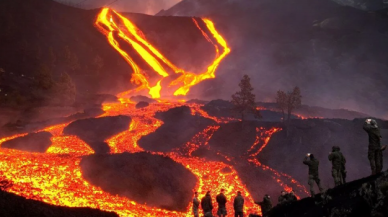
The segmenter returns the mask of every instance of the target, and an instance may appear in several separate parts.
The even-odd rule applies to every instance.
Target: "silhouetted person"
[[[238,190],[237,195],[234,200],[234,205],[233,203],[234,207],[235,217],[243,217],[244,200],[244,198],[242,196],[240,190],[239,192]]]
[[[220,217],[225,217],[227,214],[226,205],[227,199],[225,195],[224,196],[224,191],[226,190],[222,189],[221,188],[221,193],[216,196],[216,200],[218,204],[218,208],[217,215]]]
[[[332,175],[336,186],[343,184],[344,184],[344,180],[343,175],[346,174],[345,166],[346,160],[342,153],[340,152],[340,148],[337,146],[333,146],[332,148],[332,152],[330,152],[328,158],[332,163]]]
[[[282,204],[286,202],[287,200],[286,195],[288,194],[284,191],[281,191],[281,194],[278,198],[278,204]]]
[[[204,215],[210,215],[207,213],[210,213],[211,215],[213,207],[212,203],[211,194],[210,196],[210,192],[209,190],[203,198],[202,198],[201,202],[201,206],[203,210]]]
[[[303,164],[307,165],[309,168],[309,174],[308,183],[310,187],[311,196],[313,197],[315,195],[314,188],[314,183],[315,181],[318,186],[321,193],[323,190],[320,183],[318,168],[319,166],[319,161],[313,156],[315,155],[308,153],[303,162]]]
[[[376,121],[372,119],[367,119],[364,123],[363,128],[368,134],[369,139],[368,152],[368,159],[369,159],[372,172],[372,175],[376,174],[381,172],[383,167],[383,158],[382,151],[387,147],[385,146],[381,146],[381,140],[382,136],[381,136],[379,127],[378,126]]]
[[[297,197],[295,195],[294,191],[292,190],[291,189],[290,193],[286,194],[286,201],[289,202],[297,201]]]
[[[193,205],[192,209],[194,216],[195,217],[199,217],[199,208],[200,202],[198,198],[198,192],[195,192],[193,200]]]
[[[262,202],[255,202],[255,204],[257,204],[261,206],[262,215],[263,217],[267,217],[268,216],[268,212],[272,209],[272,203],[269,195],[267,193],[264,197]]]

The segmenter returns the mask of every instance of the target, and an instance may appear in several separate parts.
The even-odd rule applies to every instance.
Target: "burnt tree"
[[[231,101],[234,106],[233,109],[237,114],[238,112],[241,116],[242,121],[244,121],[244,114],[247,113],[253,113],[255,116],[255,118],[261,118],[261,115],[259,111],[260,110],[256,110],[255,97],[256,96],[252,93],[253,89],[250,83],[250,79],[248,75],[244,75],[242,80],[239,82],[240,91],[238,91],[234,94],[232,96],[232,101]]]
[[[292,92],[285,93],[285,92],[280,90],[277,92],[276,101],[278,107],[281,111],[283,115],[283,122],[285,122],[285,111],[287,111],[287,135],[289,134],[290,118],[291,120],[292,111],[301,106],[301,97],[302,99],[300,88],[296,86],[294,88]]]

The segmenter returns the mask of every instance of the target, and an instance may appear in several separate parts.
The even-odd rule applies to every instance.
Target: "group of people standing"
[[[194,198],[193,201],[193,209],[194,217],[199,217],[199,206],[200,204],[203,211],[204,217],[212,217],[213,206],[210,191],[208,191],[205,196],[201,199],[201,202],[198,198],[198,192],[195,192]],[[216,202],[218,203],[218,207],[217,214],[220,217],[225,217],[227,214],[226,206],[227,200],[226,196],[224,194],[225,190],[221,188],[221,192],[216,197]],[[240,191],[238,191],[233,203],[234,209],[235,217],[243,217],[244,199]]]
[[[368,157],[372,171],[372,175],[381,173],[383,166],[383,157],[382,153],[387,146],[381,146],[381,137],[380,130],[375,120],[367,118],[362,128],[368,133],[369,140],[368,151]],[[335,186],[336,186],[346,183],[346,177],[347,173],[345,168],[346,160],[344,156],[337,145],[332,147],[332,152],[329,151],[328,160],[332,162],[332,174]],[[321,185],[318,169],[319,167],[319,162],[312,153],[308,153],[304,159],[303,164],[307,165],[309,169],[309,174],[308,183],[310,187],[310,191],[312,198],[315,194],[314,187],[314,182],[317,184],[320,192],[324,190]],[[199,217],[199,206],[200,204],[203,211],[204,217],[212,217],[212,209],[213,211],[212,199],[209,190],[201,200],[198,199],[198,194],[196,191],[193,201],[193,209],[194,217]],[[221,193],[216,196],[216,201],[218,204],[217,216],[224,217],[228,214],[226,208],[227,199],[224,193],[224,189],[221,189]],[[244,199],[242,196],[240,191],[238,191],[233,204],[235,217],[243,217]],[[268,213],[272,208],[272,203],[269,195],[266,194],[261,202],[254,202],[261,206],[263,216],[266,217]],[[292,190],[289,193],[282,191],[278,199],[278,204],[283,204],[297,200],[297,198]]]
[[[363,128],[368,134],[369,143],[368,148],[368,157],[370,164],[371,170],[371,174],[373,175],[381,173],[383,168],[383,152],[387,146],[381,144],[382,137],[376,120],[372,119],[366,119],[364,123]],[[346,177],[347,173],[345,168],[346,160],[344,156],[341,152],[339,146],[332,146],[332,152],[330,152],[328,158],[332,163],[332,175],[336,186],[346,183]],[[303,162],[303,163],[309,167],[309,176],[308,183],[310,187],[311,196],[314,196],[314,182],[318,185],[319,191],[322,193],[323,189],[320,182],[318,170],[319,165],[319,161],[315,158],[313,154],[308,153]]]

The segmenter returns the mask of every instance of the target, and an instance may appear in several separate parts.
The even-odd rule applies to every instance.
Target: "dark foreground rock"
[[[136,109],[144,108],[149,106],[149,103],[148,102],[140,101],[141,102],[137,103],[135,107],[136,107]]]
[[[108,153],[110,150],[109,146],[103,141],[115,135],[128,129],[131,121],[131,117],[119,115],[121,116],[113,116],[97,118],[93,118],[78,120],[73,122],[66,127],[63,132],[66,135],[75,135],[84,141],[97,153]]]
[[[144,137],[139,140],[139,145],[143,148],[147,150],[154,151],[161,151],[166,152],[170,151],[175,148],[179,147],[187,142],[194,136],[198,133],[205,129],[209,125],[215,124],[215,122],[209,119],[199,116],[195,116],[191,115],[191,111],[189,107],[185,106],[173,108],[165,112],[157,113],[156,117],[165,123],[154,132]]]
[[[197,179],[194,175],[183,166],[175,162],[168,157],[150,154],[145,152],[132,154],[127,153],[110,155],[92,155],[84,157],[80,163],[83,176],[86,180],[92,184],[100,187],[105,191],[115,195],[116,194],[127,197],[139,203],[170,210],[185,211],[191,200],[192,192],[196,185]]]
[[[388,216],[388,196],[387,192],[388,182],[388,171],[379,175],[372,176],[351,182],[337,187],[333,189],[329,189],[326,193],[317,195],[313,198],[306,198],[296,202],[275,207],[269,212],[269,217],[313,217],[336,216],[341,217],[345,216],[350,217],[384,217]]]
[[[48,132],[40,132],[36,133],[32,133],[28,134],[25,136],[17,138],[4,142],[1,146],[1,148],[6,148],[20,150],[22,151],[35,152],[45,153],[47,149],[51,146],[52,143],[50,139],[52,136],[52,134]]]
[[[75,208],[58,206],[50,205],[46,203],[29,199],[10,193],[0,190],[0,216],[3,217],[84,217],[88,216],[99,217],[118,217],[117,213],[101,211],[96,209],[86,208]]]

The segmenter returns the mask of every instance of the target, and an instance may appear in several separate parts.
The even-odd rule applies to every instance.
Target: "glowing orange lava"
[[[140,29],[126,17],[115,11],[105,7],[99,14],[95,23],[96,27],[107,37],[108,41],[125,60],[132,67],[133,71],[131,82],[137,85],[136,92],[147,88],[152,98],[160,98],[160,92],[162,89],[161,83],[164,78],[169,76],[168,70],[163,67],[162,62],[173,71],[173,72],[183,74],[175,80],[170,82],[169,86],[178,86],[176,91],[174,93],[175,96],[180,95],[186,95],[189,91],[191,87],[206,79],[215,78],[215,71],[222,60],[230,51],[230,49],[222,36],[217,31],[213,23],[207,19],[202,20],[206,25],[209,31],[213,36],[219,45],[223,47],[223,52],[220,56],[218,45],[211,40],[205,31],[201,29],[197,21],[193,17],[193,22],[201,32],[207,41],[211,42],[214,46],[216,50],[216,58],[206,71],[200,74],[191,73],[179,68],[176,66],[156,49],[151,43],[146,40],[144,35]],[[136,52],[140,55],[153,70],[163,77],[158,80],[154,86],[150,86],[151,80],[141,70],[127,52],[120,47],[117,37],[131,45]]]
[[[0,149],[0,175],[14,184],[7,191],[29,198],[57,205],[73,207],[88,207],[115,212],[122,216],[133,216],[137,217],[150,216],[192,216],[190,203],[186,212],[175,212],[140,204],[128,198],[110,194],[105,192],[100,188],[92,185],[83,179],[80,165],[81,157],[95,153],[87,144],[76,136],[69,136],[63,135],[63,130],[69,123],[46,127],[40,131],[50,132],[53,136],[51,140],[52,144],[45,153],[31,153],[8,149]],[[131,90],[118,95],[120,103],[111,103],[103,105],[104,114],[99,117],[107,116],[126,115],[132,117],[132,122],[126,131],[120,133],[105,141],[109,146],[112,154],[127,152],[133,153],[144,151],[138,144],[139,139],[157,130],[164,122],[155,118],[156,112],[163,112],[175,107],[184,105],[189,106],[193,115],[197,115],[214,120],[216,123],[197,133],[190,141],[178,148],[168,153],[151,153],[157,155],[164,155],[183,165],[195,175],[199,180],[196,187],[193,191],[198,191],[201,198],[207,190],[211,190],[214,196],[223,188],[227,190],[225,194],[228,199],[227,207],[228,213],[233,214],[232,201],[237,191],[241,191],[245,197],[245,213],[261,213],[259,206],[255,205],[252,197],[232,165],[216,161],[209,161],[202,158],[192,156],[193,152],[201,147],[209,148],[208,142],[221,124],[239,120],[228,118],[219,118],[211,116],[201,109],[202,105],[183,101],[177,102],[162,100],[140,109],[135,109],[135,104],[125,97]],[[192,86],[197,84],[203,80],[215,77],[215,71],[220,62],[230,51],[226,42],[216,30],[213,23],[206,19],[202,20],[218,44],[214,43],[207,34],[200,26],[197,20],[192,20],[208,41],[214,45],[217,51],[216,59],[206,72],[198,75],[184,71],[175,66],[147,41],[143,33],[129,20],[113,10],[105,8],[97,16],[96,26],[107,38],[109,42],[122,56],[133,69],[131,81],[139,85],[136,90],[148,89],[152,97],[159,98],[163,78],[159,79],[153,87],[150,82],[133,60],[119,45],[118,38],[130,44],[140,55],[160,76],[165,77],[169,75],[160,61],[181,76],[169,85],[179,85],[174,95],[186,94]],[[256,158],[264,147],[268,144],[270,137],[281,129],[277,128],[267,129],[258,127],[256,140],[248,152],[248,162],[272,173],[274,180],[288,191],[290,187],[282,180],[286,180],[301,189],[305,188],[289,176],[261,164]],[[0,139],[0,145],[4,142],[25,135],[22,134]],[[218,54],[218,45],[223,46],[223,54]],[[229,167],[231,172],[223,173],[219,171]],[[230,162],[232,158],[218,153]]]

